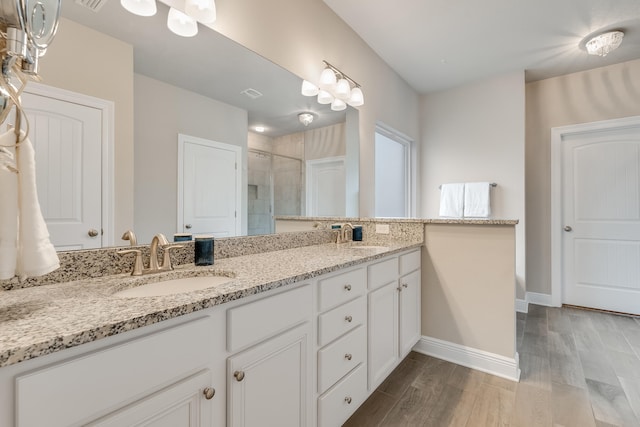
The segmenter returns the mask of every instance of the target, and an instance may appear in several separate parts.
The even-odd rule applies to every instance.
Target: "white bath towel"
[[[6,165],[12,164],[12,168],[0,166],[0,280],[5,280],[14,277],[16,268],[17,256],[18,222],[18,174],[13,171],[13,154],[11,149],[5,148],[2,155]],[[0,145],[7,147],[15,143],[15,134],[9,132],[0,136]]]
[[[489,182],[477,182],[473,183],[466,183],[464,193],[464,217],[479,218],[485,218],[490,216],[490,190],[491,186]]]
[[[2,171],[2,198],[0,232],[0,279],[6,279],[17,275],[22,278],[43,275],[59,268],[59,260],[56,251],[49,239],[49,233],[41,211],[37,196],[35,165],[35,155],[31,142],[26,137],[15,150],[19,174]],[[9,145],[15,140],[15,136],[11,130],[0,137],[0,144]],[[5,174],[12,173],[14,178]]]
[[[441,185],[440,203],[439,216],[444,217],[461,218],[463,215],[464,191],[464,183],[451,183]]]

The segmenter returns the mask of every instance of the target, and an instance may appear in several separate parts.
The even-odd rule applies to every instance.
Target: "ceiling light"
[[[301,92],[302,95],[307,96],[314,96],[318,95],[319,91],[318,87],[312,83],[306,80],[303,80]]]
[[[216,21],[216,8],[214,0],[185,0],[185,13],[198,21],[206,24],[210,24]]]
[[[254,128],[256,132],[263,133],[265,131],[265,127],[263,126],[255,126],[255,128]]]
[[[364,97],[360,85],[341,71],[324,60],[325,67],[320,76],[318,86],[306,80],[303,80],[301,93],[306,96],[317,96],[318,103],[323,104],[331,104],[332,111],[340,111],[345,109],[347,104],[356,107],[364,105]]]
[[[156,1],[154,0],[121,0],[120,2],[123,7],[128,11],[134,14],[141,16],[152,16],[156,14],[157,10]]]
[[[589,54],[604,57],[609,53],[619,47],[623,39],[624,33],[620,31],[612,31],[598,35],[590,39],[585,46]]]
[[[299,120],[305,127],[310,125],[313,122],[314,118],[313,114],[309,113],[301,113],[297,115]]]
[[[167,20],[167,25],[170,30],[176,34],[185,37],[191,37],[195,36],[198,32],[197,21],[191,17],[176,9],[170,8]]]

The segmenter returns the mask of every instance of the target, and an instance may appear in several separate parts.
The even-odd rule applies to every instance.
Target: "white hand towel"
[[[477,182],[475,183],[466,183],[464,193],[464,217],[473,217],[477,218],[488,217],[490,216],[490,182]]]
[[[439,215],[442,217],[446,217],[461,218],[463,215],[464,189],[464,183],[452,183],[450,184],[444,184],[441,186],[440,203]]]
[[[18,217],[18,174],[14,172],[7,167],[0,167],[0,280],[5,280],[14,277],[17,259]],[[0,136],[0,145],[7,147],[15,143],[15,134],[11,131]],[[10,149],[3,149],[3,155],[7,165],[13,163],[11,158],[12,154]]]
[[[35,154],[30,140],[26,137],[16,149],[17,164],[19,172],[18,179],[19,230],[18,235],[18,260],[16,268],[16,273],[19,277],[38,276],[46,274],[59,268],[59,259],[55,249],[49,239],[49,233],[43,217],[37,195],[36,183]]]

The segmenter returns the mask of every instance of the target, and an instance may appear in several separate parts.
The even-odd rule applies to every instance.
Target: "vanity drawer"
[[[366,337],[366,327],[360,326],[331,344],[325,347],[318,352],[318,390],[320,394],[325,391],[356,366],[366,360],[366,352],[367,348]]]
[[[312,308],[312,288],[309,284],[304,286],[231,309],[227,310],[227,343],[228,351],[233,352],[259,342],[309,319]]]
[[[421,264],[421,252],[419,249],[412,252],[400,256],[400,274],[403,275],[411,272],[420,268]]]
[[[373,290],[398,279],[398,257],[392,257],[392,258],[386,259],[382,261],[368,266],[368,289]]]
[[[319,307],[320,311],[325,311],[344,303],[361,295],[364,294],[366,285],[366,274],[364,268],[358,268],[358,269],[343,273],[324,279],[319,280],[318,289],[319,287]]]
[[[364,296],[333,309],[319,316],[318,327],[318,345],[322,346],[332,341],[340,336],[365,322],[367,314],[366,298]]]
[[[318,427],[332,427],[342,425],[355,411],[363,402],[367,396],[367,387],[366,364],[361,364],[337,384],[318,399]]]

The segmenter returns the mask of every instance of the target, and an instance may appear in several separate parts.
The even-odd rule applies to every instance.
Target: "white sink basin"
[[[137,286],[114,293],[113,296],[124,298],[163,296],[178,294],[193,291],[202,290],[225,284],[233,280],[233,277],[219,276],[207,276],[203,277],[193,277],[181,278],[151,283]]]

